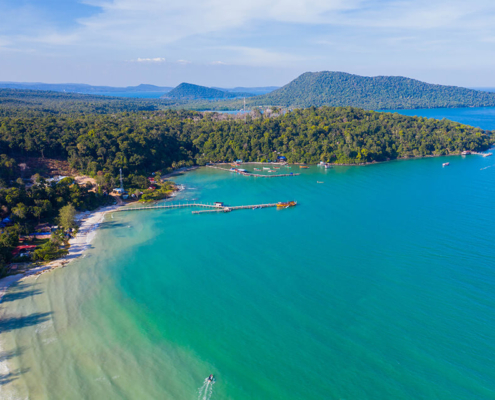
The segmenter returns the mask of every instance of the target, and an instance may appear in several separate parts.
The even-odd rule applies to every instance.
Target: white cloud
[[[132,60],[136,63],[166,63],[164,58],[136,58],[143,54],[152,55],[167,54],[167,67],[188,71],[199,65],[257,66],[266,67],[309,69],[351,69],[357,65],[368,66],[374,64],[377,69],[394,62],[404,69],[405,57],[411,65],[426,65],[434,59],[446,66],[458,61],[460,52],[467,59],[476,53],[495,60],[495,49],[492,45],[495,35],[495,0],[326,0],[252,0],[246,1],[218,0],[78,0],[94,7],[94,15],[77,19],[77,24],[70,27],[57,28],[35,14],[34,6],[19,13],[10,10],[0,28],[1,38],[7,38],[9,49],[36,49],[42,56],[48,54],[94,61]],[[0,38],[0,48],[7,49],[6,45]],[[220,74],[221,68],[210,68]],[[4,11],[0,3],[0,15]],[[180,67],[190,63],[190,67]]]
[[[141,63],[161,63],[166,62],[166,59],[164,58],[136,58],[138,59],[134,60],[133,61]]]

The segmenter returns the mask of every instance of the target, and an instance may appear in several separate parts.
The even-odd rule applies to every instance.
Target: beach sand
[[[53,261],[42,266],[30,269],[24,273],[15,275],[8,276],[0,280],[0,303],[3,296],[12,284],[22,279],[32,278],[40,274],[66,265],[71,261],[81,256],[85,250],[89,249],[94,238],[98,227],[103,220],[106,213],[116,210],[119,206],[115,205],[102,208],[96,211],[79,213],[76,217],[77,222],[79,225],[79,230],[76,236],[69,240],[70,246],[68,254],[64,257]]]
[[[85,250],[90,249],[92,241],[96,235],[98,227],[104,218],[105,214],[113,211],[120,207],[115,205],[102,208],[92,212],[79,213],[76,218],[79,225],[79,230],[76,236],[69,240],[70,246],[68,254],[64,258],[58,259],[39,267],[33,268],[21,274],[8,276],[0,280],[0,305],[4,295],[12,284],[21,280],[28,279],[35,279],[41,274],[66,265],[83,254]],[[4,353],[2,343],[0,345],[0,377],[6,377],[10,376],[10,372],[7,357],[1,357]]]

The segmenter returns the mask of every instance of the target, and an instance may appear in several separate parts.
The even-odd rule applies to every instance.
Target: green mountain
[[[366,77],[340,72],[322,71],[324,72],[306,72],[288,84],[268,94],[251,98],[247,103],[251,106],[271,105],[277,106],[302,108],[312,106],[351,106],[374,110],[389,109],[399,109],[455,107],[474,107],[495,106],[495,93],[492,93],[459,87],[430,84],[413,79],[402,77],[388,76]],[[238,104],[232,106],[238,109]]]
[[[255,95],[252,93],[230,92],[229,91],[216,89],[203,86],[186,83],[182,83],[164,95],[163,98],[181,100],[213,99],[226,99],[231,98],[248,97]]]

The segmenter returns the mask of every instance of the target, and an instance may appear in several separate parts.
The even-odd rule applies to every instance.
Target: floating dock
[[[257,174],[246,172],[232,171],[231,169],[210,165],[206,165],[206,167],[223,170],[229,172],[234,172],[241,175],[245,176],[256,177],[265,178],[284,177],[288,177],[301,175],[299,173],[279,174],[263,175],[265,174]]]

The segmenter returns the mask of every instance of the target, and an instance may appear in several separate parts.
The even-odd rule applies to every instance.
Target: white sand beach
[[[71,261],[83,255],[84,251],[90,248],[92,241],[96,235],[96,231],[98,227],[103,220],[106,213],[111,212],[121,206],[114,205],[99,209],[93,212],[87,212],[79,213],[76,218],[79,225],[79,229],[76,236],[69,240],[70,246],[67,256],[53,261],[42,266],[30,269],[24,273],[8,276],[0,280],[0,303],[3,296],[8,289],[13,283],[25,278],[32,277],[56,268],[67,265]]]

